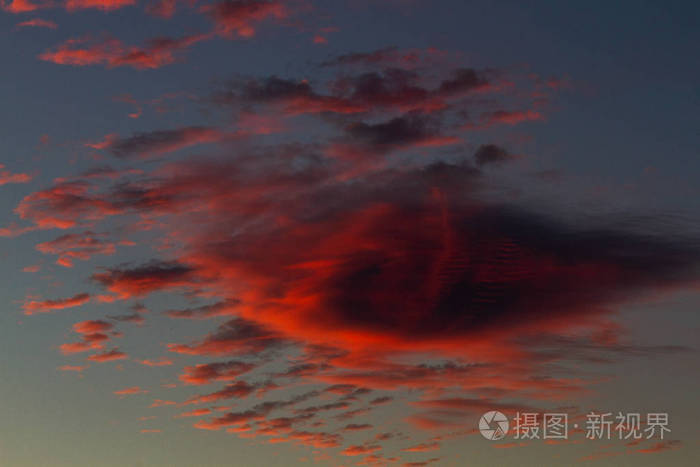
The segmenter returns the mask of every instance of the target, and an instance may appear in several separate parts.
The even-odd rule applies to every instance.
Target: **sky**
[[[699,465],[700,217],[700,131],[699,7],[696,2],[549,2],[414,0],[0,0],[0,466],[290,466]],[[564,417],[568,430],[565,437],[546,436],[546,416]],[[507,428],[488,415],[493,410],[506,417]],[[595,420],[608,420],[608,434],[596,429]]]

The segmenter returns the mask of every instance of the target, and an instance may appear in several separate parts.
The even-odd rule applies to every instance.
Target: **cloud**
[[[481,145],[476,151],[474,155],[477,165],[482,166],[486,165],[502,163],[513,158],[514,157],[504,149],[494,144],[489,144],[485,145]]]
[[[148,392],[137,386],[132,386],[134,387],[124,388],[126,389],[117,390],[113,392],[115,395],[122,396],[140,394],[144,394]]]
[[[491,112],[482,114],[480,127],[489,127],[498,124],[516,125],[517,124],[530,121],[539,121],[544,119],[544,117],[540,112],[535,110],[512,111],[498,110],[500,111]]]
[[[162,358],[158,360],[153,360],[147,359],[138,361],[140,364],[151,367],[155,367],[170,366],[174,364],[175,363],[171,360],[164,358]]]
[[[109,332],[113,330],[113,324],[102,320],[88,320],[73,324],[73,331],[82,335],[82,340],[78,342],[62,344],[60,347],[61,352],[66,355],[100,349],[103,349],[105,343],[110,340]]]
[[[90,334],[104,332],[109,331],[114,328],[112,324],[101,320],[89,320],[77,323],[73,325],[73,330],[78,333],[85,334]]]
[[[319,395],[317,391],[310,391],[298,395],[288,400],[268,401],[256,405],[252,408],[241,412],[230,412],[220,417],[216,417],[208,421],[201,421],[194,425],[197,429],[216,430],[226,427],[248,423],[253,421],[264,420],[267,415],[271,412],[289,407],[308,400]]]
[[[343,431],[360,431],[369,429],[373,428],[373,425],[367,424],[349,424],[344,427],[343,426]]]
[[[211,410],[206,408],[202,409],[195,409],[191,411],[185,412],[182,413],[176,416],[176,418],[193,417],[198,417],[211,414]]]
[[[189,266],[176,262],[168,262],[155,260],[137,267],[129,268],[110,268],[100,273],[93,274],[92,279],[122,298],[143,296],[152,292],[172,288],[180,287],[193,284],[195,270]]]
[[[353,445],[346,448],[341,452],[342,455],[349,456],[356,456],[370,454],[377,451],[381,450],[381,446],[374,444],[375,445],[369,444],[363,445]]]
[[[401,451],[408,452],[427,452],[437,450],[441,448],[441,444],[437,442],[433,442],[429,443],[423,443],[405,448]]]
[[[86,365],[81,366],[75,365],[64,365],[59,367],[59,370],[63,371],[67,371],[81,373],[86,369],[90,367]]]
[[[157,399],[148,407],[150,408],[154,408],[166,406],[170,406],[177,405],[177,403],[173,401],[158,399]]]
[[[65,7],[69,12],[78,10],[89,9],[98,9],[107,12],[116,10],[128,6],[134,5],[137,0],[66,0]]]
[[[8,1],[4,0],[2,2],[2,10],[12,13],[25,13],[35,11],[41,8],[45,8],[48,3],[34,3],[30,0],[12,0]]]
[[[14,184],[27,183],[33,179],[30,175],[23,173],[13,173],[8,170],[6,170],[4,165],[0,164],[0,186],[7,184]]]
[[[238,37],[249,38],[255,35],[257,25],[268,19],[280,20],[286,17],[288,13],[283,3],[275,0],[226,0],[203,6],[199,9],[214,21],[218,34],[231,38]]]
[[[122,139],[113,138],[99,148],[106,149],[119,158],[139,158],[143,159],[157,156],[176,151],[196,145],[214,142],[221,140],[223,136],[218,129],[203,127],[186,127],[172,130],[161,130],[137,134],[131,137]]]
[[[86,293],[80,293],[68,298],[62,299],[56,299],[40,301],[41,300],[34,300],[26,301],[23,306],[24,314],[29,315],[37,313],[46,313],[59,310],[76,307],[80,306],[90,301],[90,295]]]
[[[231,81],[214,95],[214,100],[221,104],[237,105],[244,104],[259,104],[280,106],[286,115],[294,115],[310,113],[332,112],[342,114],[350,114],[362,112],[368,109],[366,104],[352,102],[339,96],[327,95],[315,91],[309,81],[281,78],[275,75],[265,78],[236,79]]]
[[[187,400],[184,404],[196,404],[211,403],[223,400],[234,398],[242,399],[254,392],[258,386],[249,384],[243,381],[238,381],[235,383],[227,385],[221,390],[208,394],[195,396]]]
[[[88,357],[88,360],[96,362],[105,362],[119,360],[127,359],[128,357],[127,353],[122,352],[115,348],[109,351],[104,352],[92,355]]]
[[[210,356],[223,355],[244,355],[259,354],[268,350],[274,350],[289,343],[276,333],[255,322],[239,318],[235,318],[219,326],[215,333],[210,334],[201,341],[190,345],[178,344],[169,344],[168,348],[172,352],[194,355],[206,355]]]
[[[115,315],[111,315],[107,318],[118,321],[132,323],[139,325],[145,324],[145,318],[138,313],[128,313],[130,314]]]
[[[231,316],[236,314],[236,307],[241,303],[236,300],[228,300],[198,307],[175,310],[168,310],[164,313],[169,317],[178,319],[206,319],[221,316]]]
[[[256,366],[255,364],[232,360],[231,361],[211,363],[185,367],[184,372],[180,377],[180,380],[187,384],[194,385],[200,385],[209,384],[216,381],[233,381],[239,376],[253,370]]]
[[[676,449],[682,446],[682,442],[678,440],[664,440],[656,443],[652,446],[648,448],[638,449],[637,452],[648,454],[652,453],[656,453],[673,449]]]
[[[177,7],[177,0],[155,0],[148,3],[145,9],[147,13],[157,17],[164,18],[171,18],[175,14]]]
[[[348,125],[345,129],[345,143],[350,149],[349,154],[362,154],[366,153],[375,154],[387,153],[397,149],[415,147],[436,147],[450,145],[460,142],[459,138],[452,136],[445,136],[440,133],[439,126],[428,117],[416,113],[392,119],[388,121],[374,124],[368,124],[364,122],[359,122]]]
[[[8,1],[2,0],[2,9],[11,13],[23,13],[30,12],[42,9],[62,8],[69,12],[74,12],[79,10],[96,9],[108,12],[120,9],[135,4],[135,0],[70,0],[60,1],[42,0],[35,2],[28,0],[10,0]]]
[[[38,244],[35,248],[42,253],[58,255],[57,264],[66,267],[72,267],[74,258],[85,261],[96,255],[113,255],[116,250],[115,245],[100,238],[101,236],[90,231],[86,231],[79,234],[67,234],[50,241]]]
[[[120,208],[108,201],[97,198],[91,194],[91,185],[84,181],[72,181],[58,183],[48,189],[35,192],[25,197],[19,204],[15,210],[21,218],[32,221],[40,228],[46,229],[53,228],[66,229],[75,226],[79,220],[96,220],[120,211]]]
[[[196,34],[177,38],[158,37],[151,39],[143,47],[127,46],[117,39],[111,38],[96,39],[88,37],[69,39],[55,47],[38,55],[41,60],[63,65],[79,66],[102,65],[108,68],[127,66],[137,69],[156,69],[177,62],[180,58],[180,53],[197,43],[208,39],[211,36],[204,34]]]
[[[101,344],[99,342],[91,341],[78,341],[80,342],[66,343],[62,344],[59,348],[62,354],[69,355],[95,350],[102,348]]]
[[[97,270],[91,276],[113,302],[160,292],[185,294],[190,305],[167,306],[166,317],[221,319],[210,332],[166,344],[169,352],[218,360],[184,366],[178,385],[170,380],[167,386],[222,384],[179,402],[157,398],[152,406],[210,404],[235,399],[225,414],[208,407],[180,415],[207,416],[194,427],[317,447],[337,447],[340,452],[379,461],[380,442],[363,416],[392,412],[385,404],[408,404],[404,421],[420,429],[465,432],[466,415],[491,410],[531,410],[537,401],[576,397],[597,379],[563,366],[568,362],[592,361],[600,356],[646,355],[677,350],[670,347],[647,348],[622,341],[622,330],[611,325],[611,311],[649,296],[698,285],[700,250],[697,239],[652,218],[593,223],[584,213],[563,218],[547,205],[507,197],[499,165],[513,157],[510,151],[472,131],[474,154],[460,145],[468,113],[483,117],[485,122],[515,123],[535,116],[508,114],[493,109],[524,108],[516,102],[520,93],[499,94],[501,75],[493,71],[442,66],[425,69],[421,60],[404,63],[403,52],[387,50],[375,56],[348,56],[337,64],[349,66],[331,78],[311,81],[273,76],[232,80],[213,100],[245,115],[289,120],[284,134],[248,130],[245,138],[222,138],[224,126],[192,126],[136,133],[126,138],[112,136],[92,146],[126,160],[146,159],[206,142],[220,142],[214,153],[144,165],[143,172],[112,174],[110,170],[55,181],[54,185],[23,198],[16,213],[33,228],[70,228],[105,220],[119,232],[147,225],[168,247],[161,258],[142,264],[124,264]],[[128,359],[119,349],[103,350],[104,337],[114,334],[95,322],[79,324],[85,341],[61,346],[65,352],[95,350],[89,361]],[[277,16],[273,13],[256,13],[221,31],[232,36],[253,33],[246,28]],[[409,453],[437,449],[438,439],[421,440],[395,435]],[[343,436],[362,435],[373,441],[346,445]],[[80,248],[43,247],[59,256]],[[167,322],[172,325],[201,327],[207,322]],[[269,399],[273,391],[287,392],[289,399]],[[571,349],[572,358],[567,360],[557,349]],[[135,312],[121,320],[142,321]],[[157,315],[149,324],[160,326]]]
[[[410,64],[414,63],[417,58],[416,54],[412,52],[402,52],[396,47],[388,47],[370,52],[357,52],[340,55],[323,62],[322,66],[326,67],[335,66],[360,65],[368,66],[387,65],[396,65],[397,63]]]
[[[58,25],[54,22],[49,20],[45,20],[40,18],[36,18],[21,22],[16,25],[16,28],[22,28],[31,27],[51,29],[57,29]]]

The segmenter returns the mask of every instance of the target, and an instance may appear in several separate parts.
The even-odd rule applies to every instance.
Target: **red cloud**
[[[103,142],[90,145],[97,149],[107,149],[119,158],[140,158],[144,159],[172,152],[200,144],[204,144],[218,141],[224,139],[224,134],[215,128],[199,127],[186,127],[170,130],[160,130],[147,133],[140,133],[128,138],[121,139],[113,135],[108,135]]]
[[[184,374],[180,375],[180,380],[187,384],[196,385],[200,385],[209,384],[216,381],[233,381],[239,376],[254,369],[256,365],[249,363],[237,361],[229,361],[227,362],[219,362],[185,367]]]
[[[2,9],[11,13],[22,13],[45,9],[61,7],[70,12],[87,9],[98,9],[107,12],[112,11],[135,4],[136,0],[72,0],[58,1],[44,0],[34,3],[30,0],[10,0],[10,2],[2,1]]]
[[[68,308],[80,306],[90,301],[90,295],[86,293],[81,293],[72,297],[61,299],[38,301],[34,300],[26,302],[23,306],[24,312],[27,315],[38,313],[45,313]]]
[[[483,129],[491,127],[495,125],[503,124],[510,125],[516,125],[525,122],[544,120],[544,116],[541,112],[533,110],[513,111],[498,110],[500,111],[488,112],[481,115],[479,124],[467,123],[464,128],[471,129]]]
[[[46,3],[34,3],[30,0],[10,0],[8,3],[4,0],[2,2],[2,10],[12,13],[24,13],[34,11],[41,8],[45,7]]]
[[[341,454],[347,456],[354,456],[370,454],[380,450],[382,446],[376,445],[354,445],[350,446],[342,451]]]
[[[288,15],[285,7],[282,2],[275,0],[225,0],[214,4],[201,7],[201,11],[207,14],[215,23],[217,32],[221,35],[232,38],[236,36],[248,38],[255,34],[255,28],[257,24],[269,18],[282,19]]]
[[[676,449],[682,446],[682,442],[678,440],[667,440],[661,441],[656,443],[652,446],[648,448],[638,449],[638,452],[647,454],[660,452],[673,449]]]
[[[113,329],[113,324],[100,320],[90,320],[77,323],[73,325],[73,330],[77,333],[82,334],[82,342],[71,343],[61,345],[60,349],[62,353],[67,354],[82,352],[95,349],[102,349],[104,345],[111,337],[105,333]]]
[[[186,265],[174,262],[164,262],[154,261],[138,267],[129,269],[123,269],[119,268],[109,269],[105,272],[93,274],[93,279],[107,288],[122,298],[137,297],[159,290],[194,285],[195,277],[195,270]]]
[[[64,355],[68,355],[85,352],[102,348],[101,344],[99,342],[91,341],[80,341],[82,342],[66,343],[61,345],[60,350]]]
[[[32,180],[32,178],[30,175],[23,173],[13,173],[5,169],[4,165],[0,164],[0,186],[7,184],[16,183],[26,183]]]
[[[68,365],[64,365],[60,367],[59,366],[59,370],[64,371],[68,371],[80,373],[86,369],[90,367],[86,365],[84,366]]]
[[[173,365],[173,361],[168,359],[152,360],[147,359],[145,360],[141,360],[137,362],[143,365],[153,367],[169,366]]]
[[[157,399],[148,407],[150,408],[154,408],[166,406],[177,405],[177,402],[165,400]]]
[[[87,360],[98,362],[105,362],[119,360],[127,359],[128,357],[127,353],[122,352],[115,348],[109,351],[96,354],[89,356]]]
[[[304,113],[310,121],[320,112],[330,135],[321,142],[271,145],[259,150],[252,142],[230,141],[232,147],[221,159],[203,156],[169,164],[103,189],[92,179],[65,180],[23,199],[17,213],[40,228],[65,228],[129,212],[164,228],[163,238],[183,245],[168,250],[168,261],[157,260],[138,266],[120,265],[97,271],[91,278],[119,299],[181,289],[191,298],[214,304],[166,311],[169,316],[182,318],[230,316],[210,333],[187,343],[169,343],[170,352],[202,356],[236,356],[236,360],[186,366],[180,380],[195,385],[225,380],[226,386],[187,398],[181,405],[204,404],[236,398],[235,410],[196,423],[195,428],[235,432],[321,447],[340,447],[343,433],[371,429],[367,423],[347,423],[400,398],[387,395],[364,397],[373,390],[404,391],[421,395],[410,407],[424,412],[406,415],[407,420],[422,429],[463,428],[467,414],[494,409],[509,411],[531,408],[523,401],[575,395],[590,381],[569,376],[553,377],[549,370],[570,359],[588,361],[610,354],[640,353],[638,348],[619,343],[607,311],[649,293],[697,283],[700,253],[694,243],[611,227],[594,229],[490,197],[499,164],[510,161],[510,153],[496,144],[476,143],[477,151],[462,160],[432,148],[458,140],[449,133],[463,123],[464,98],[495,88],[490,73],[460,68],[443,77],[437,67],[427,77],[414,68],[348,75],[320,89],[305,81],[271,78],[238,82],[219,103],[289,115]],[[100,147],[121,158],[144,158],[197,144],[198,135],[222,136],[210,127],[186,127],[106,140]],[[313,384],[315,389],[289,400],[264,400],[246,408],[247,397],[279,388],[280,378],[290,389]],[[106,338],[104,324],[85,322],[75,326],[86,339],[65,351],[95,349]],[[281,350],[288,350],[265,375],[271,380],[241,381],[239,376],[265,364]],[[343,454],[379,459],[379,438],[372,442],[344,447]],[[244,35],[253,33],[250,24],[276,15],[256,12],[224,33]],[[115,349],[88,357],[94,361],[125,359],[128,355]],[[436,449],[437,439],[406,445],[409,452]],[[340,425],[328,433],[301,430],[299,424],[315,428],[332,423]],[[329,157],[333,147],[350,148],[340,157]],[[175,401],[155,400],[152,406],[177,405]],[[421,157],[403,157],[408,150],[421,152]],[[317,397],[322,400],[303,408],[300,404]],[[498,115],[506,123],[523,117]],[[371,57],[354,57],[364,66]],[[205,408],[185,414],[207,415]],[[227,2],[236,5],[274,2]]]
[[[72,267],[73,263],[73,259],[88,260],[95,255],[111,255],[115,253],[116,249],[114,244],[104,240],[97,234],[88,231],[81,234],[66,234],[51,241],[42,243],[37,245],[36,249],[42,253],[58,255],[57,264],[66,267]]]
[[[112,324],[104,321],[98,320],[89,320],[77,323],[73,325],[73,330],[77,333],[86,334],[101,333],[109,331],[113,328]]]
[[[55,29],[58,27],[55,22],[38,18],[33,19],[18,23],[16,26],[18,28],[31,27],[35,27],[51,29]]]
[[[171,18],[175,14],[177,1],[175,0],[153,0],[147,4],[146,9],[146,13],[162,18]]]
[[[196,409],[191,411],[185,412],[182,413],[176,416],[176,418],[193,417],[197,417],[211,414],[211,410],[209,409],[203,408],[205,409]]]
[[[221,390],[209,394],[196,396],[187,400],[184,404],[194,404],[211,403],[222,400],[233,398],[243,399],[255,391],[256,387],[243,381],[239,381],[235,383],[227,385]]]
[[[427,452],[437,450],[441,447],[440,443],[436,442],[430,443],[424,443],[402,449],[402,451],[407,452]]]
[[[203,340],[192,345],[176,344],[169,344],[168,349],[173,352],[192,355],[244,355],[259,354],[266,350],[280,347],[288,343],[280,335],[252,321],[236,318],[220,326],[217,332],[209,335]]]
[[[134,5],[137,0],[66,0],[65,5],[66,10],[71,11],[86,9],[99,9],[107,12],[123,8],[124,7]]]
[[[95,40],[87,38],[70,39],[50,50],[46,51],[39,55],[39,59],[57,64],[78,66],[103,65],[109,68],[128,66],[138,69],[153,69],[174,63],[178,58],[178,54],[195,44],[209,38],[209,35],[198,34],[175,39],[161,37],[152,39],[143,47],[137,47],[127,46],[117,39],[109,39]]]
[[[59,183],[48,189],[30,194],[21,201],[16,210],[20,217],[32,221],[40,228],[46,229],[53,228],[65,229],[75,226],[79,220],[97,220],[109,215],[118,213],[122,210],[109,201],[98,199],[91,194],[91,184],[81,181]]]
[[[113,392],[115,395],[122,396],[140,394],[146,393],[149,391],[144,390],[137,386],[133,386],[135,387],[124,388],[126,389],[118,390]]]

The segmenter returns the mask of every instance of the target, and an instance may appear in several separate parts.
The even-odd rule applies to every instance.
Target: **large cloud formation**
[[[346,456],[363,456],[366,462],[387,461],[382,443],[394,435],[376,432],[360,419],[411,394],[409,422],[424,430],[464,430],[464,413],[494,408],[508,412],[531,409],[544,401],[576,395],[593,381],[580,376],[550,373],[551,363],[565,364],[561,349],[571,350],[569,357],[602,362],[608,357],[678,349],[637,347],[625,343],[609,311],[644,297],[698,284],[700,249],[692,236],[658,234],[653,220],[629,228],[587,223],[573,215],[564,221],[549,208],[487,195],[499,187],[500,171],[518,166],[519,152],[484,137],[481,130],[542,122],[546,99],[540,81],[509,77],[494,71],[435,64],[435,52],[388,50],[344,55],[321,64],[316,82],[290,77],[235,77],[204,99],[236,122],[252,116],[286,121],[276,129],[227,139],[241,128],[190,126],[111,138],[93,148],[115,157],[115,163],[160,157],[140,171],[115,171],[114,177],[75,176],[24,197],[15,211],[32,228],[81,229],[38,246],[64,263],[112,254],[117,247],[87,228],[108,218],[130,231],[144,231],[144,221],[175,247],[154,250],[155,260],[133,264],[110,264],[91,273],[92,284],[106,290],[111,301],[139,300],[157,292],[186,293],[190,305],[160,310],[172,319],[220,320],[210,333],[187,342],[168,342],[164,348],[175,357],[201,358],[203,362],[185,365],[177,379],[189,389],[220,383],[220,389],[196,393],[181,402],[157,399],[152,407],[226,403],[236,397],[237,408],[211,406],[178,414],[195,419],[194,427],[336,450]],[[205,8],[222,35],[250,36],[258,22],[288,14],[277,2],[227,2]],[[103,349],[114,325],[101,319],[75,324],[83,340],[61,348],[67,355],[100,348],[87,359],[96,362],[127,360],[127,352]],[[73,307],[89,301],[89,294],[59,300],[27,300],[26,313]],[[413,455],[440,449],[436,438],[409,441],[397,455]],[[180,153],[204,142],[212,145],[194,158]],[[350,433],[368,433],[365,444],[345,442]],[[114,320],[141,323],[146,319],[137,312]],[[520,94],[508,92],[516,85],[536,87]]]

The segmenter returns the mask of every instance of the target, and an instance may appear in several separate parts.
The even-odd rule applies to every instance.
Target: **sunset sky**
[[[0,0],[0,356],[0,466],[387,466],[700,465],[700,131],[700,5],[696,2],[587,2],[415,0]],[[589,439],[586,428],[590,413],[641,413],[643,431],[650,412],[667,414],[669,432],[636,438]],[[514,422],[521,413],[566,413],[570,430],[566,439],[521,439]],[[502,439],[486,439],[479,430],[479,417],[493,409],[508,416],[510,428]]]

